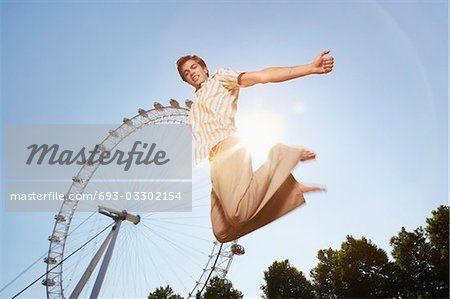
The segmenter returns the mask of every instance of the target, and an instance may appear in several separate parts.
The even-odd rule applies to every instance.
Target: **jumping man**
[[[270,67],[259,71],[239,73],[227,68],[221,68],[210,75],[205,61],[197,55],[182,56],[177,62],[177,68],[181,78],[195,89],[188,122],[191,127],[196,146],[195,151],[195,165],[209,157],[211,165],[211,219],[214,236],[221,242],[228,242],[245,235],[277,219],[304,203],[303,193],[314,191],[325,191],[322,187],[304,185],[296,181],[291,172],[298,162],[317,158],[315,153],[303,148],[290,147],[279,143],[270,149],[267,161],[253,172],[250,154],[240,141],[235,124],[235,117],[240,88],[261,84],[282,82],[313,74],[327,74],[333,70],[334,57],[324,57],[331,51],[327,50],[317,55],[312,63],[289,67]]]

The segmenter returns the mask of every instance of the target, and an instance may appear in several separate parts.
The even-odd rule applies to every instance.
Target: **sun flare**
[[[269,110],[257,109],[249,113],[241,113],[237,120],[237,125],[241,140],[251,153],[253,166],[256,167],[266,160],[269,151],[271,147],[283,139],[284,129],[284,123],[281,116]]]

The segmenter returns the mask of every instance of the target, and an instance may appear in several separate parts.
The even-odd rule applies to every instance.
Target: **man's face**
[[[202,82],[203,83],[208,77],[208,72],[207,68],[203,68],[201,65],[194,60],[190,59],[183,64],[181,69],[184,77],[188,84],[189,84],[195,88],[196,90],[200,88]]]

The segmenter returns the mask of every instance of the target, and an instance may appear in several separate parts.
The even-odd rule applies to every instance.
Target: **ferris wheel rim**
[[[71,194],[71,191],[78,190],[83,193],[91,178],[95,173],[100,164],[92,165],[84,164],[73,179],[72,183],[68,190],[64,200],[58,213],[55,217],[55,224],[49,239],[50,243],[47,258],[43,261],[47,263],[47,273],[46,277],[42,283],[46,286],[47,298],[65,298],[63,282],[63,265],[62,261],[65,253],[66,240],[71,226],[72,220],[77,208],[78,200],[70,200],[67,194]],[[108,135],[97,146],[102,146],[111,136],[112,132],[116,132],[120,129],[133,127],[128,134],[119,137],[113,148],[137,130],[143,127],[160,123],[173,123],[186,124],[186,121],[169,120],[170,117],[187,117],[190,109],[177,105],[173,105],[171,100],[171,106],[163,106],[155,102],[155,108],[149,110],[139,109],[139,113],[130,119],[125,118],[122,124],[115,129],[110,131]],[[218,272],[221,277],[225,277],[231,265],[233,258],[233,254],[230,249],[222,251],[222,245],[216,240],[213,244],[213,248],[204,268],[192,291],[188,295],[188,299],[197,294],[193,293],[200,287],[204,287],[212,273]],[[218,269],[217,263],[220,256],[224,261],[225,267]],[[86,168],[89,175],[84,182],[80,176]],[[205,274],[208,273],[206,281],[201,281]],[[59,259],[59,263],[55,266],[53,262]],[[229,242],[235,244],[237,241]],[[216,257],[213,263],[210,262]]]

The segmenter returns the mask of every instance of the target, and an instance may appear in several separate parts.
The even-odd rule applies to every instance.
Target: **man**
[[[282,82],[313,74],[326,74],[332,71],[334,63],[334,57],[323,57],[331,52],[327,50],[317,55],[312,63],[290,67],[271,67],[259,71],[238,73],[230,69],[222,68],[210,75],[206,64],[203,59],[195,55],[181,57],[177,62],[177,68],[181,78],[195,89],[188,122],[192,127],[193,136],[196,144],[195,157],[196,164],[209,157],[211,164],[211,180],[212,184],[211,201],[211,219],[214,234],[219,242],[228,242],[247,234],[279,218],[304,203],[303,193],[314,191],[322,191],[326,189],[316,186],[308,186],[298,183],[290,173],[299,161],[315,159],[315,153],[303,148],[295,148],[280,144],[276,145],[271,149],[267,161],[253,173],[250,154],[240,142],[235,124],[235,117],[240,88],[261,84]]]

